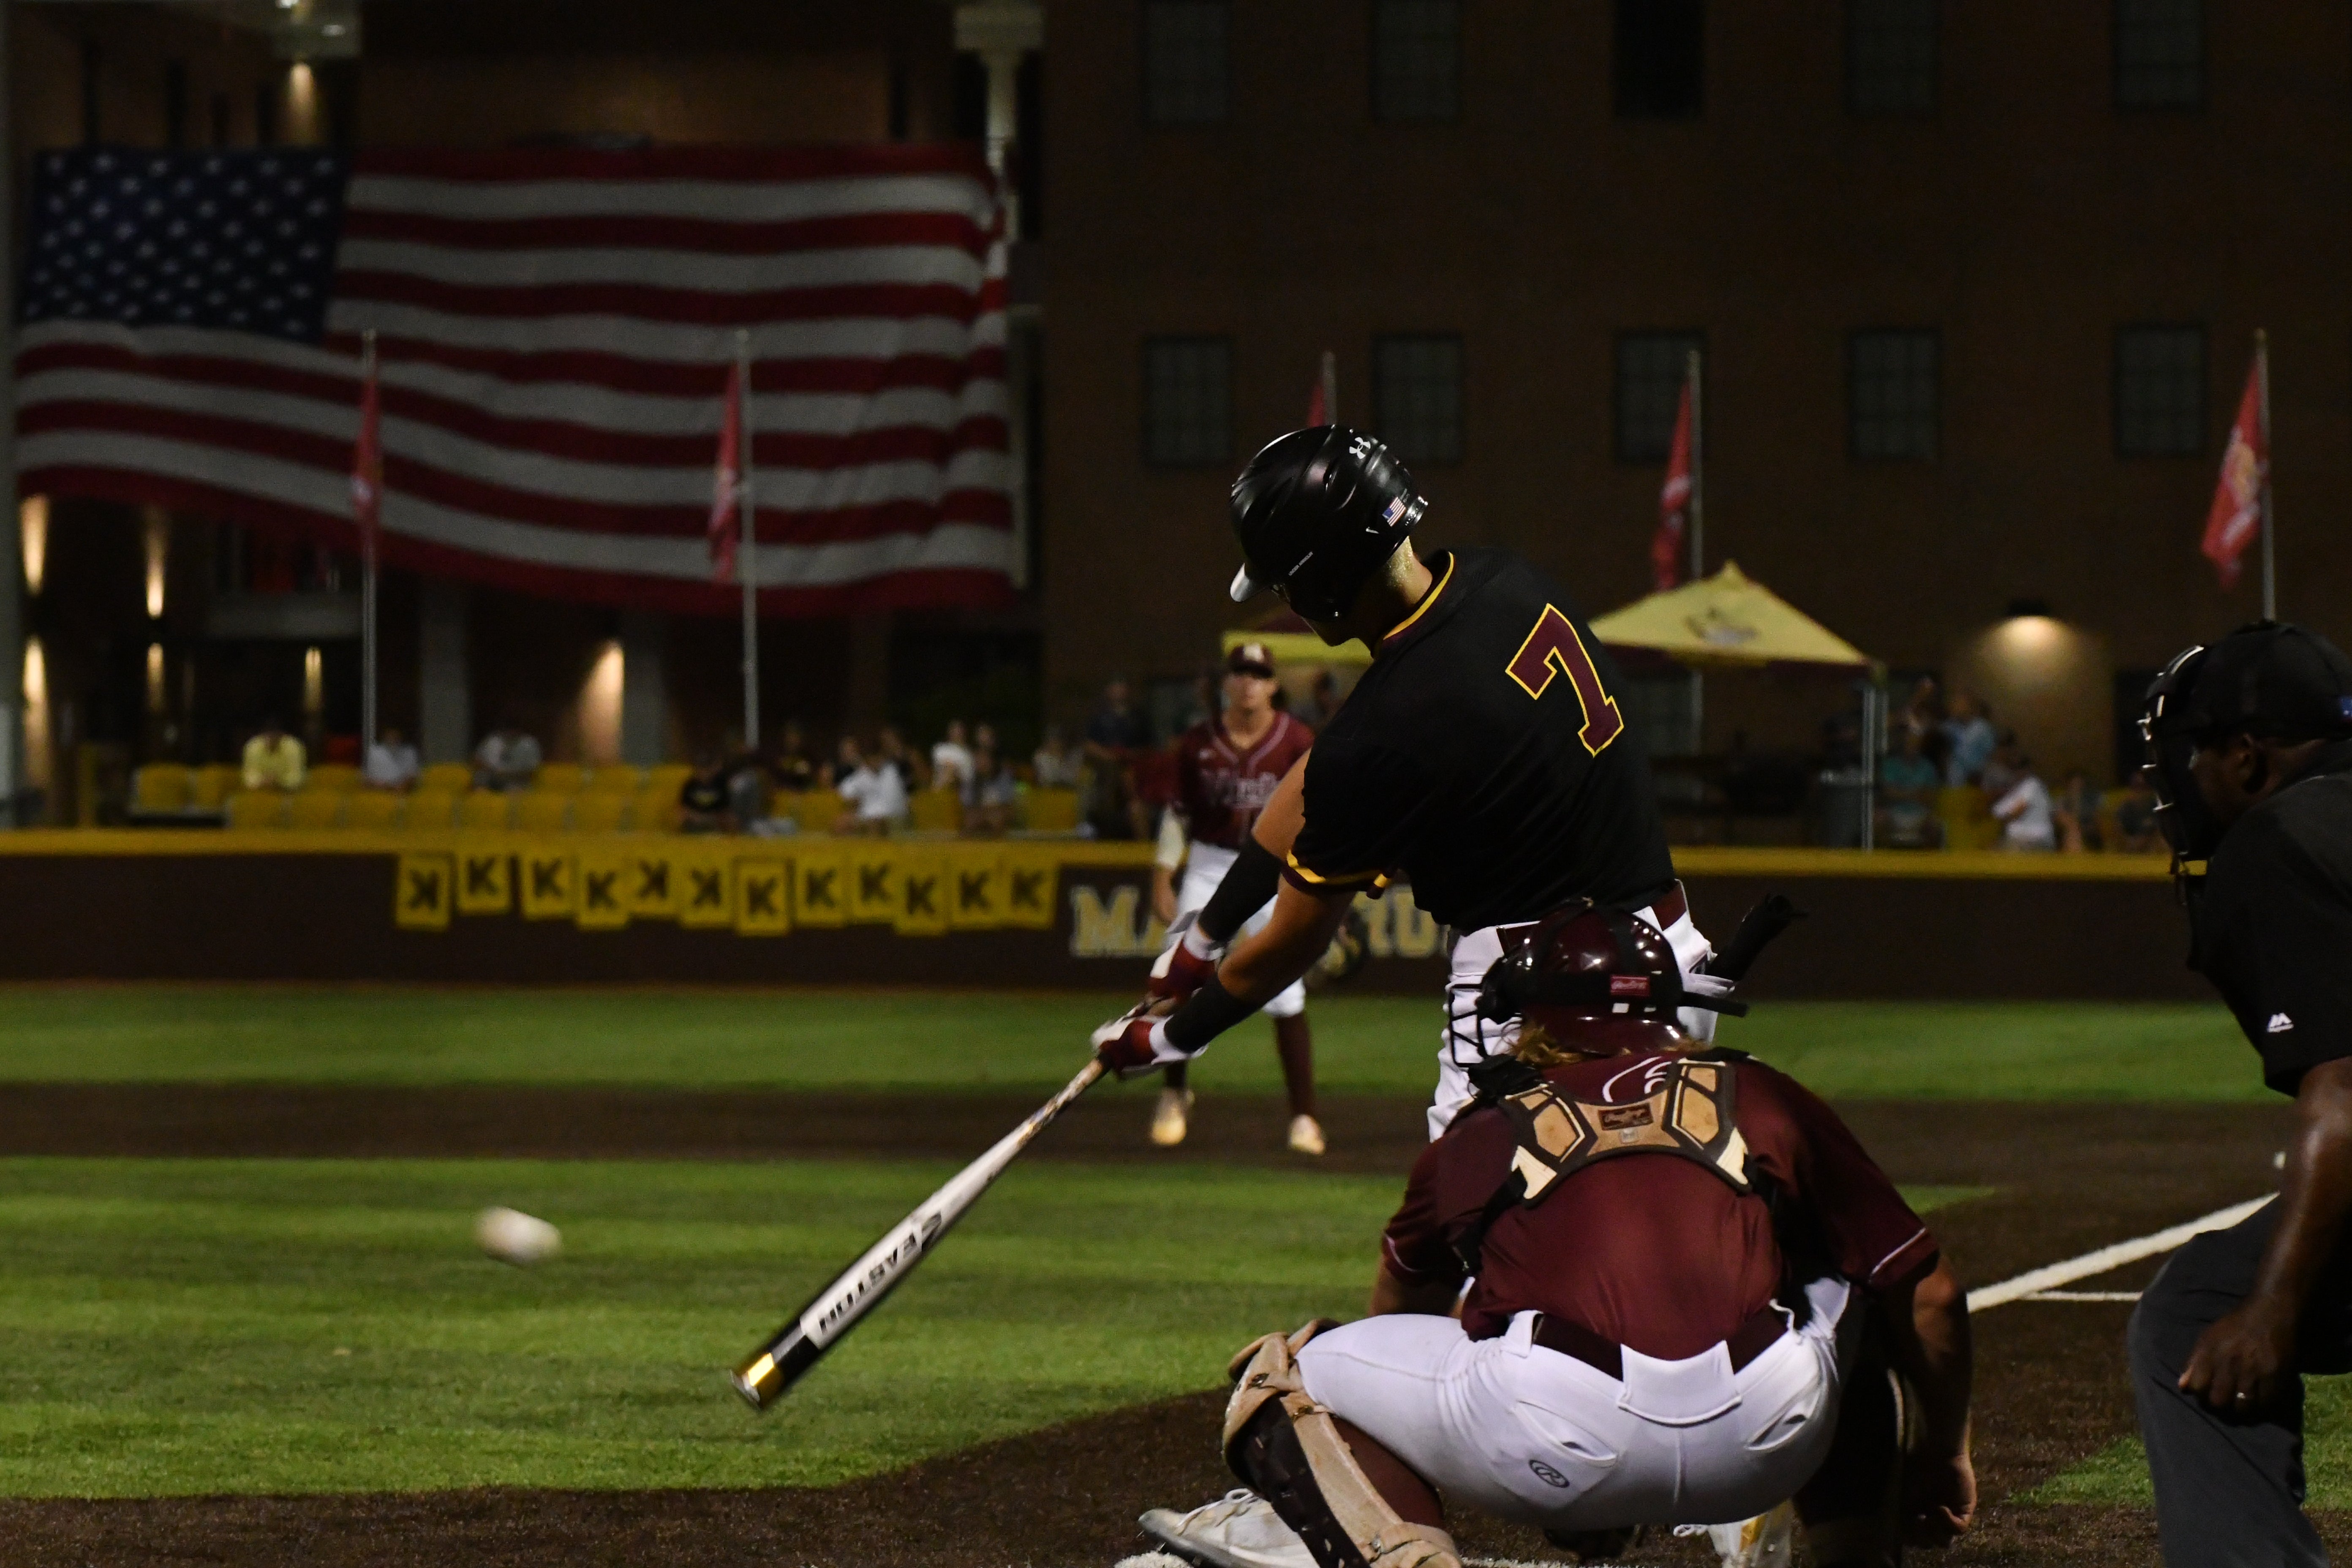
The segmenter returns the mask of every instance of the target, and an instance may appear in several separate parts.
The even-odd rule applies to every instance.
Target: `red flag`
[[[714,581],[731,581],[737,567],[743,390],[740,364],[730,368],[726,391],[714,479],[714,499],[708,526],[709,550],[714,567]]]
[[[2220,479],[2200,549],[2212,562],[2223,588],[2233,587],[2241,573],[2241,556],[2260,534],[2263,492],[2267,481],[2268,458],[2262,425],[2260,363],[2251,372],[2221,465]]]
[[[1682,390],[1660,501],[1660,522],[1653,541],[1651,552],[1655,589],[1662,592],[1674,588],[1681,582],[1690,501],[1693,492],[1692,446],[1692,388],[1686,379]]]
[[[383,459],[380,426],[381,413],[377,368],[372,342],[364,357],[362,379],[359,427],[350,479],[354,520],[358,530],[363,555],[373,559],[376,549],[383,485]]]

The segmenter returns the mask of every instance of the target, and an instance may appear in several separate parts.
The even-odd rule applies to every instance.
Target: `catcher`
[[[1682,1004],[1744,1012],[1727,994],[1686,994],[1673,951],[1653,927],[1622,910],[1583,905],[1551,915],[1516,942],[1481,986],[1481,1015],[1523,1019],[1513,1055],[1480,1068],[1474,1100],[1421,1158],[1386,1236],[1368,1319],[1260,1338],[1238,1356],[1223,1437],[1229,1465],[1254,1491],[1185,1515],[1147,1513],[1142,1527],[1181,1556],[1218,1568],[1457,1568],[1444,1507],[1459,1501],[1567,1539],[1650,1524],[1742,1519],[1793,1494],[1822,1568],[1896,1563],[1903,1543],[1942,1546],[1969,1526],[1976,1499],[1969,1450],[1969,1340],[1964,1296],[1925,1227],[1832,1110],[1790,1079],[1736,1052],[1706,1050],[1673,1022]]]

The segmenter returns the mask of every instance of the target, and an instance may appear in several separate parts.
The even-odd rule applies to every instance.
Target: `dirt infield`
[[[1132,1520],[1146,1506],[1202,1501],[1230,1485],[1213,1455],[1218,1399],[1202,1394],[1009,1440],[835,1489],[747,1492],[573,1493],[494,1490],[391,1496],[105,1501],[0,1500],[0,1555],[12,1563],[231,1563],[252,1565],[826,1563],[853,1568],[961,1568],[1009,1563],[1102,1567],[1139,1547]],[[729,1158],[967,1155],[985,1145],[1034,1105],[1031,1095],[907,1097],[556,1091],[37,1086],[0,1089],[0,1154],[357,1155]],[[1898,1181],[1996,1188],[1933,1220],[1962,1277],[1979,1285],[2203,1214],[2268,1190],[2284,1107],[1913,1104],[1841,1108]],[[1987,1503],[1980,1528],[1946,1563],[2117,1566],[2154,1560],[2153,1527],[2144,1510],[2032,1506],[2009,1500],[2132,1429],[2120,1345],[2127,1306],[2020,1301],[1978,1321],[1978,1462]],[[1281,1151],[1282,1107],[1258,1099],[1204,1100],[1192,1142],[1172,1157],[1143,1144],[1140,1100],[1083,1102],[1036,1150],[1042,1159],[1294,1162]],[[1330,1168],[1402,1172],[1421,1144],[1419,1102],[1359,1098],[1329,1102]],[[1465,1546],[1482,1556],[1553,1557],[1534,1534],[1473,1518],[1463,1521]],[[1710,1560],[1697,1542],[1645,1545],[1637,1562],[1698,1565]],[[2154,1259],[2084,1285],[2130,1289],[2154,1272]],[[2321,1521],[2336,1550],[2352,1549],[2352,1515]]]

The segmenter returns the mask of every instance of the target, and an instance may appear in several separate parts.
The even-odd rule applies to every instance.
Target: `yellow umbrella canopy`
[[[1872,661],[1860,651],[1727,563],[1717,574],[1647,597],[1594,620],[1591,628],[1605,646],[1654,650],[1692,667],[1754,667],[1790,662],[1867,668]]]

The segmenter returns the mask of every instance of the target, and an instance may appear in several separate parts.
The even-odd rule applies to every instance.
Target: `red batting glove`
[[[1164,1003],[1148,999],[1119,1017],[1098,1027],[1091,1036],[1096,1055],[1105,1067],[1123,1078],[1132,1077],[1170,1062],[1186,1059],[1183,1053],[1166,1044],[1164,1031],[1160,1028],[1170,1007]]]
[[[1223,948],[1205,938],[1191,917],[1184,917],[1173,940],[1154,963],[1147,986],[1147,997],[1179,1003],[1190,998],[1214,976]]]

